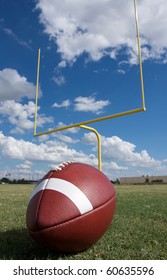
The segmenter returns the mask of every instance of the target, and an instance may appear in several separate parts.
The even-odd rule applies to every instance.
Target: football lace
[[[62,170],[70,164],[73,162],[71,161],[67,161],[69,162],[64,162],[60,164],[53,169],[56,171],[61,171]]]

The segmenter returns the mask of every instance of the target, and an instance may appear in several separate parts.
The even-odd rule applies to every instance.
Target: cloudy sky
[[[133,0],[60,0],[1,0],[0,5],[0,137],[0,177],[10,174],[11,178],[23,178],[38,179],[50,169],[62,162],[67,161],[83,162],[97,166],[97,141],[95,135],[85,129],[75,128],[38,137],[33,137],[35,91],[37,60],[38,47],[41,49],[41,57],[38,118],[37,123],[37,133],[129,110],[141,108],[141,95],[137,49]],[[166,127],[167,111],[167,30],[167,9],[166,0],[137,0],[142,51],[144,83],[147,111],[102,122],[92,123],[92,127],[98,130],[101,135],[102,143],[102,163],[103,171],[111,180],[122,176],[167,175],[167,131]]]

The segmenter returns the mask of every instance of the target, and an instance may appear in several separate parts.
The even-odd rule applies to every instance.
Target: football
[[[84,251],[101,238],[113,220],[116,204],[116,194],[114,186],[104,174],[96,168],[86,164],[71,162],[66,162],[61,164],[56,168],[48,172],[38,183],[31,194],[27,208],[26,218],[26,222],[28,230],[33,239],[41,245],[56,251],[74,253]]]

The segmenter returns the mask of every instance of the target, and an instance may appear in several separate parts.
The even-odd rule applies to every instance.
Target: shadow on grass
[[[24,227],[22,229],[6,231],[7,232],[0,232],[0,259],[3,260],[34,260],[57,259],[61,259],[63,258],[68,259],[68,254],[64,254],[52,252],[45,248],[38,246],[36,242],[32,240],[27,231]]]

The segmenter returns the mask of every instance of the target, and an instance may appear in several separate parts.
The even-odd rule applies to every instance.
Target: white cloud
[[[97,164],[96,159],[89,158],[87,155],[82,152],[79,152],[74,149],[69,148],[66,144],[61,141],[46,141],[45,143],[35,144],[31,142],[23,140],[23,139],[18,140],[13,137],[9,137],[5,136],[1,131],[0,136],[0,154],[11,159],[23,160],[27,161],[36,161],[51,162],[55,164],[59,164],[63,161],[72,161],[89,163],[94,165],[96,162]]]
[[[8,100],[13,100],[17,101],[23,98],[23,97],[27,97],[29,99],[34,98],[35,94],[35,87],[33,83],[29,82],[28,82],[26,77],[20,75],[15,69],[6,68],[1,71],[0,72],[0,99],[1,101]]]
[[[149,156],[148,152],[145,150],[140,151],[142,152],[137,152],[135,151],[136,147],[134,144],[127,142],[116,136],[108,137],[101,136],[102,146],[102,157],[105,163],[106,162],[116,162],[116,164],[120,163],[122,163],[126,164],[125,169],[126,167],[133,168],[156,168],[160,167],[162,163],[159,161]],[[83,139],[83,140],[86,144],[90,144],[94,146],[93,150],[95,150],[97,146],[97,141],[96,136],[92,133],[85,133]],[[123,168],[121,169],[124,169],[124,165]],[[116,165],[114,166],[117,167]]]
[[[84,112],[90,112],[98,114],[102,113],[105,107],[111,104],[109,100],[96,100],[96,97],[93,95],[86,97],[80,96],[76,98],[75,99],[73,105],[70,100],[63,100],[59,105],[56,101],[52,106],[52,107],[61,108],[66,107],[64,108],[68,108],[70,105],[73,106],[75,111]]]
[[[114,136],[110,138],[103,138],[103,154],[105,158],[111,158],[111,157],[121,162],[126,162],[129,166],[138,167],[147,167],[151,168],[156,167],[160,165],[160,162],[150,157],[147,151],[144,150],[140,152],[141,153],[135,151],[136,147],[134,144],[128,142],[123,140],[116,136]]]
[[[128,170],[128,167],[120,166],[115,162],[112,162],[109,164],[109,168],[111,168],[111,170]]]
[[[60,140],[68,144],[74,144],[80,142],[80,140],[79,139],[75,139],[69,136],[65,135],[61,133],[55,133],[55,137],[59,140]]]
[[[13,30],[5,26],[3,20],[1,20],[0,23],[0,29],[14,40],[20,45],[21,45],[27,48],[30,48],[30,42],[31,41],[27,42],[17,36],[13,31]]]
[[[37,8],[40,9],[40,21],[43,25],[46,33],[54,39],[57,45],[63,61],[74,62],[77,58],[77,57],[86,52],[94,60],[98,60],[102,57],[107,55],[115,59],[123,47],[127,46],[127,51],[130,63],[136,63],[136,55],[137,47],[136,38],[133,1],[129,0],[126,1],[122,0],[84,0],[76,1],[56,0],[52,1],[44,0],[38,0]],[[139,22],[142,40],[141,41],[144,47],[143,52],[144,59],[159,59],[165,61],[166,57],[166,52],[167,38],[166,34],[167,16],[166,18],[167,10],[166,0],[143,0],[137,1],[139,14]]]
[[[9,123],[13,125],[15,127],[14,130],[21,133],[26,129],[32,129],[33,127],[33,123],[34,123],[32,119],[34,114],[34,103],[30,101],[28,104],[23,105],[14,101],[15,100],[6,100],[8,101],[0,102],[0,112],[3,116],[8,117],[8,119]]]
[[[66,61],[62,61],[58,64],[58,68],[65,68],[67,65]]]
[[[59,86],[64,85],[66,82],[65,77],[62,75],[60,75],[56,77],[53,77],[53,81]]]
[[[11,133],[14,133],[23,134],[25,131],[33,129],[34,125],[34,114],[35,106],[34,102],[30,101],[26,104],[22,105],[21,103],[16,102],[13,100],[5,100],[7,101],[0,102],[0,114],[2,114],[5,118],[7,117],[9,122],[15,128],[12,128]],[[42,127],[45,123],[49,123],[54,121],[51,117],[47,117],[42,115],[38,115],[38,119],[37,123],[38,127]]]
[[[20,135],[25,133],[24,129],[21,128],[16,126],[17,127],[15,127],[12,129],[10,131],[11,134],[20,134]]]
[[[24,162],[24,163],[16,165],[16,168],[23,169],[29,169],[27,170],[31,169],[32,165],[33,165],[32,162],[27,160],[27,161]]]
[[[122,75],[124,75],[126,73],[125,70],[119,69],[118,68],[117,72]]]
[[[48,117],[43,114],[38,114],[37,119],[37,127],[42,127],[47,123],[53,123],[54,120],[53,117]]]
[[[70,100],[63,100],[65,101],[61,101],[63,102],[59,104],[55,102],[52,106],[53,107],[59,108],[66,107],[66,108],[70,106],[71,102],[70,104]]]
[[[45,134],[43,135],[41,135],[38,139],[39,143],[45,142],[45,141],[49,140],[50,136],[51,135]]]
[[[41,164],[48,172],[48,166],[55,166],[65,161],[83,162],[97,167],[97,141],[96,136],[92,133],[85,133],[83,139],[82,138],[84,144],[90,144],[91,148],[89,153],[86,153],[81,150],[78,151],[76,146],[75,139],[66,137],[62,134],[58,140],[47,140],[43,143],[36,144],[22,139],[16,139],[13,137],[6,136],[0,131],[0,157],[4,160],[10,160],[10,162],[17,162],[14,169],[13,167],[12,169],[5,167],[4,170],[9,169],[12,175],[15,171],[20,174],[34,174],[40,172],[40,174],[46,173],[41,170]],[[161,175],[167,172],[166,162],[156,160],[149,155],[147,151],[143,150],[140,152],[136,152],[136,146],[115,136],[111,137],[107,137],[101,136],[102,144],[102,171],[110,178],[119,178],[120,176],[129,175],[155,174]],[[74,148],[70,148],[73,143]],[[1,165],[1,175],[3,170]]]
[[[78,132],[79,128],[78,127],[74,127],[67,130],[65,130],[61,133],[70,133],[74,134]],[[60,128],[68,126],[67,125],[66,123],[60,122],[59,122],[57,126],[57,128]],[[68,125],[72,125],[73,124],[68,124]]]
[[[87,97],[80,96],[75,99],[75,105],[74,103],[75,109],[75,111],[84,112],[90,112],[98,114],[102,113],[103,109],[107,106],[110,105],[110,101],[106,100],[98,100],[97,102],[95,96],[91,96]]]

